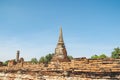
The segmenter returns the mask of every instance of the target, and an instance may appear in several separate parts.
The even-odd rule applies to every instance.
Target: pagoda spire
[[[64,43],[62,30],[62,27],[60,27],[60,31],[58,43]]]
[[[60,30],[59,37],[57,45],[55,49],[55,54],[53,56],[51,61],[56,61],[54,62],[59,61],[63,62],[70,61],[67,56],[67,52],[65,46],[63,38],[62,27],[60,27]]]

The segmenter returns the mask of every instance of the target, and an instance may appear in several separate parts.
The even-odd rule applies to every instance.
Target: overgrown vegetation
[[[3,61],[3,66],[7,66],[8,64],[8,60],[4,62]]]
[[[120,48],[118,47],[113,49],[115,50],[113,51],[111,57],[116,59],[119,58],[120,58]]]
[[[31,63],[35,64],[39,63],[43,63],[48,64],[51,60],[54,54],[53,52],[52,54],[50,53],[45,56],[40,57],[40,59],[38,61],[37,58],[33,58],[31,59]],[[70,60],[74,58],[73,57],[69,55],[68,56],[68,57]]]
[[[31,59],[31,63],[35,64],[40,63],[49,63],[52,58],[53,54],[50,54],[50,53],[45,56],[42,56],[38,61],[37,58],[33,58]]]
[[[45,55],[47,56],[43,56],[39,59],[39,63],[49,63],[51,60],[54,54],[52,53],[53,54],[48,53],[50,54]]]
[[[104,54],[98,55],[94,54],[96,55],[91,56],[91,59],[103,59],[108,57]]]
[[[31,63],[36,64],[38,63],[38,60],[36,58],[32,58],[31,61]]]
[[[118,46],[116,49],[115,47],[112,53],[111,52],[111,57],[109,58],[114,58],[115,59],[120,58],[120,48]],[[91,59],[102,59],[107,58],[109,57],[104,54],[98,55],[94,54],[96,55],[91,56]]]
[[[71,61],[73,58],[73,57],[69,55],[68,56],[68,57]]]

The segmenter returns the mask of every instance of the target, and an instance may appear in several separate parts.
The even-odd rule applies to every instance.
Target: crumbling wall
[[[60,76],[42,76],[38,74],[33,75],[27,74],[14,73],[10,73],[4,74],[6,73],[0,73],[0,80],[119,80],[117,79],[105,79],[101,78],[97,79],[89,78],[82,78],[79,76],[70,77]]]

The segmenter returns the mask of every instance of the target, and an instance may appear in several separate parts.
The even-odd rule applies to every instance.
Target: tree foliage
[[[99,57],[101,59],[106,58],[108,57],[104,54],[101,54]]]
[[[39,63],[49,63],[51,60],[54,54],[52,53],[51,55],[50,53],[45,56],[43,56],[39,59]],[[68,57],[70,60],[74,58],[73,57],[69,55],[68,56]]]
[[[96,55],[91,56],[91,59],[103,59],[108,57],[104,54],[98,55],[94,54]]]
[[[51,60],[53,56],[53,54],[49,54],[51,53],[47,54],[44,58],[44,56],[39,59],[39,63],[49,63]]]
[[[48,64],[51,60],[54,54],[52,53],[51,55],[50,53],[45,56],[40,57],[39,62],[36,58],[32,58],[31,61],[31,63],[35,64],[40,63],[44,63]],[[69,55],[68,56],[68,57],[70,60],[74,58],[73,57]]]
[[[39,63],[44,63],[45,61],[44,56],[39,59]]]
[[[46,63],[50,62],[53,56],[53,54],[49,54],[45,56],[46,62],[45,60]]]
[[[111,57],[117,59],[115,58],[120,58],[120,48],[118,47],[113,49],[115,50],[113,51]]]
[[[98,59],[99,56],[95,54],[96,55],[91,56],[91,59]]]
[[[67,56],[71,61],[73,58],[73,57],[69,55]]]
[[[38,60],[36,58],[32,58],[31,61],[31,63],[36,64],[38,63]]]
[[[3,66],[7,66],[8,64],[8,60],[4,62],[3,61]]]

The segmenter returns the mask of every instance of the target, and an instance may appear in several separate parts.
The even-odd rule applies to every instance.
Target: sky
[[[22,57],[27,61],[34,57],[38,59],[42,56],[44,56],[49,53],[54,53],[58,40],[60,27],[62,26],[64,40],[68,55],[72,55],[74,57],[85,57],[89,58],[93,55],[95,54],[99,55],[104,53],[108,56],[110,56],[113,49],[120,46],[120,36],[119,38],[120,30],[120,0],[1,0],[0,3],[0,61],[4,61],[12,59],[15,59],[17,50],[20,50],[20,57]]]

